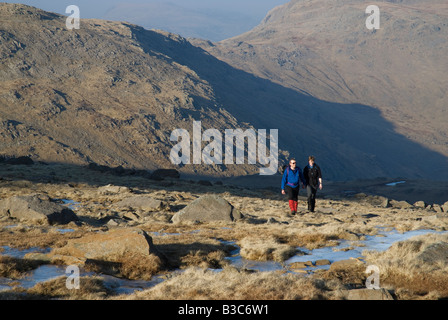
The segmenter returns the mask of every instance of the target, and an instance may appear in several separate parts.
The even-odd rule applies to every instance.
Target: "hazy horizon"
[[[95,18],[109,20],[125,21],[143,26],[148,29],[160,29],[179,34],[185,37],[192,37],[201,38],[213,41],[217,41],[232,37],[243,33],[258,25],[270,10],[279,5],[289,2],[289,0],[228,0],[224,1],[212,0],[135,0],[128,2],[121,0],[100,0],[95,2],[83,0],[74,1],[36,0],[25,0],[21,1],[4,1],[10,3],[20,3],[33,6],[44,10],[66,15],[65,11],[67,6],[76,5],[80,8],[81,18]]]

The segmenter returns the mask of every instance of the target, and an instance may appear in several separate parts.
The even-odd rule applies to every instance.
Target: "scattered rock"
[[[183,221],[197,221],[201,222],[214,221],[226,221],[230,222],[241,219],[242,217],[241,213],[236,209],[226,200],[216,195],[204,195],[190,203],[190,204],[181,211],[177,213],[173,216],[172,221],[176,223]]]
[[[42,224],[67,224],[73,221],[80,221],[73,211],[61,205],[44,198],[44,199],[36,195],[29,195],[27,196],[15,196],[0,201],[0,216],[7,216],[21,221]]]
[[[316,266],[320,266],[329,265],[332,263],[327,259],[319,259],[321,260],[316,260],[315,263]]]
[[[442,207],[438,204],[433,204],[432,207],[433,210],[439,213],[442,213],[443,211]]]
[[[131,191],[129,187],[120,186],[116,186],[109,184],[110,185],[103,186],[98,188],[97,191],[99,194],[104,195],[110,195],[122,193],[126,193]]]
[[[313,267],[313,265],[312,261],[308,261],[304,262],[295,262],[290,264],[289,267],[293,269],[303,269],[309,267]]]

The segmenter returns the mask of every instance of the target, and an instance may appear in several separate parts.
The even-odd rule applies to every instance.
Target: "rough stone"
[[[377,289],[370,289],[364,288],[362,289],[358,289],[348,290],[348,292],[346,292],[346,299],[349,300],[394,300],[392,296],[389,291],[383,288]]]
[[[116,186],[109,184],[110,185],[103,186],[98,188],[97,191],[99,194],[104,195],[110,195],[128,192],[130,192],[130,188],[121,186]]]
[[[444,214],[433,214],[435,215],[426,216],[422,217],[422,221],[426,221],[430,222],[435,223],[439,220],[447,222],[448,220],[448,215]]]
[[[197,221],[201,222],[214,221],[226,221],[231,222],[242,218],[241,213],[236,209],[226,200],[216,195],[205,195],[195,200],[182,210],[173,216],[172,221],[176,223],[183,221]]]
[[[447,264],[448,258],[448,243],[444,242],[438,242],[429,245],[422,250],[422,252],[415,258],[425,264],[434,265],[441,263]]]
[[[290,268],[295,269],[303,269],[309,267],[313,267],[313,265],[312,261],[307,261],[303,262],[296,262],[289,264]]]
[[[394,200],[390,200],[390,205],[395,208],[406,209],[411,208],[414,206],[412,205],[406,201],[402,200],[400,201]]]
[[[120,262],[127,258],[131,257],[145,259],[152,255],[154,255],[163,261],[165,260],[163,255],[157,249],[153,243],[152,239],[145,231],[138,229],[126,228],[124,229],[118,229],[102,233],[96,233],[88,235],[78,239],[71,239],[64,247],[55,249],[48,255],[54,259],[60,259],[71,262],[76,261],[82,263],[89,259],[104,261]]]
[[[316,260],[315,263],[316,266],[320,266],[329,265],[332,263],[327,259],[319,259],[321,260]]]
[[[418,208],[422,208],[422,209],[426,208],[427,205],[426,204],[424,201],[418,201],[414,203],[414,206]]]
[[[0,216],[7,216],[21,221],[42,224],[67,224],[73,221],[79,221],[79,219],[73,211],[61,205],[42,198],[37,195],[29,195],[27,196],[14,196],[0,201]]]
[[[448,201],[447,201],[441,206],[444,212],[448,212]]]

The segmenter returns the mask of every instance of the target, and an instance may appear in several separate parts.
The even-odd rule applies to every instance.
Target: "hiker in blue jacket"
[[[291,210],[291,214],[294,215],[297,213],[298,201],[298,196],[300,188],[300,183],[304,189],[305,184],[305,180],[301,169],[297,165],[295,159],[291,159],[288,166],[285,168],[282,179],[281,186],[282,194],[288,194],[289,206]]]

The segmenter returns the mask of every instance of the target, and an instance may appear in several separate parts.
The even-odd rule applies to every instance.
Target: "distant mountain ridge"
[[[160,31],[150,31],[132,24],[98,20],[81,20],[81,30],[66,30],[65,24],[66,17],[23,5],[0,4],[0,57],[0,155],[29,155],[35,160],[81,164],[93,162],[104,165],[142,168],[152,170],[158,168],[176,168],[182,173],[209,176],[235,176],[259,173],[259,165],[196,165],[174,166],[168,157],[174,144],[170,139],[171,131],[177,128],[190,130],[194,120],[201,121],[204,128],[214,128],[222,132],[231,128],[279,129],[280,159],[295,156],[303,167],[309,154],[315,154],[324,171],[325,179],[342,180],[383,176],[418,178],[434,174],[434,167],[439,173],[434,179],[448,179],[448,165],[445,157],[416,143],[397,133],[392,123],[386,121],[378,110],[368,105],[326,101],[306,92],[270,80],[263,76],[236,68],[238,59],[230,64],[217,59],[210,52],[221,58],[227,54],[218,55],[214,50],[224,50],[222,45],[199,41],[190,42],[180,36]],[[243,41],[238,50],[248,45]],[[333,85],[344,86],[337,81]]]
[[[446,1],[436,0],[418,1],[414,0],[365,2],[358,0],[293,0],[271,10],[261,24],[245,34],[207,46],[204,42],[201,46],[212,54],[233,66],[293,89],[323,100],[341,103],[359,103],[377,108],[385,118],[393,123],[397,131],[410,139],[448,157],[448,91],[448,5]],[[365,22],[369,15],[365,13],[367,5],[378,5],[380,12],[380,30],[371,30],[366,29]]]

